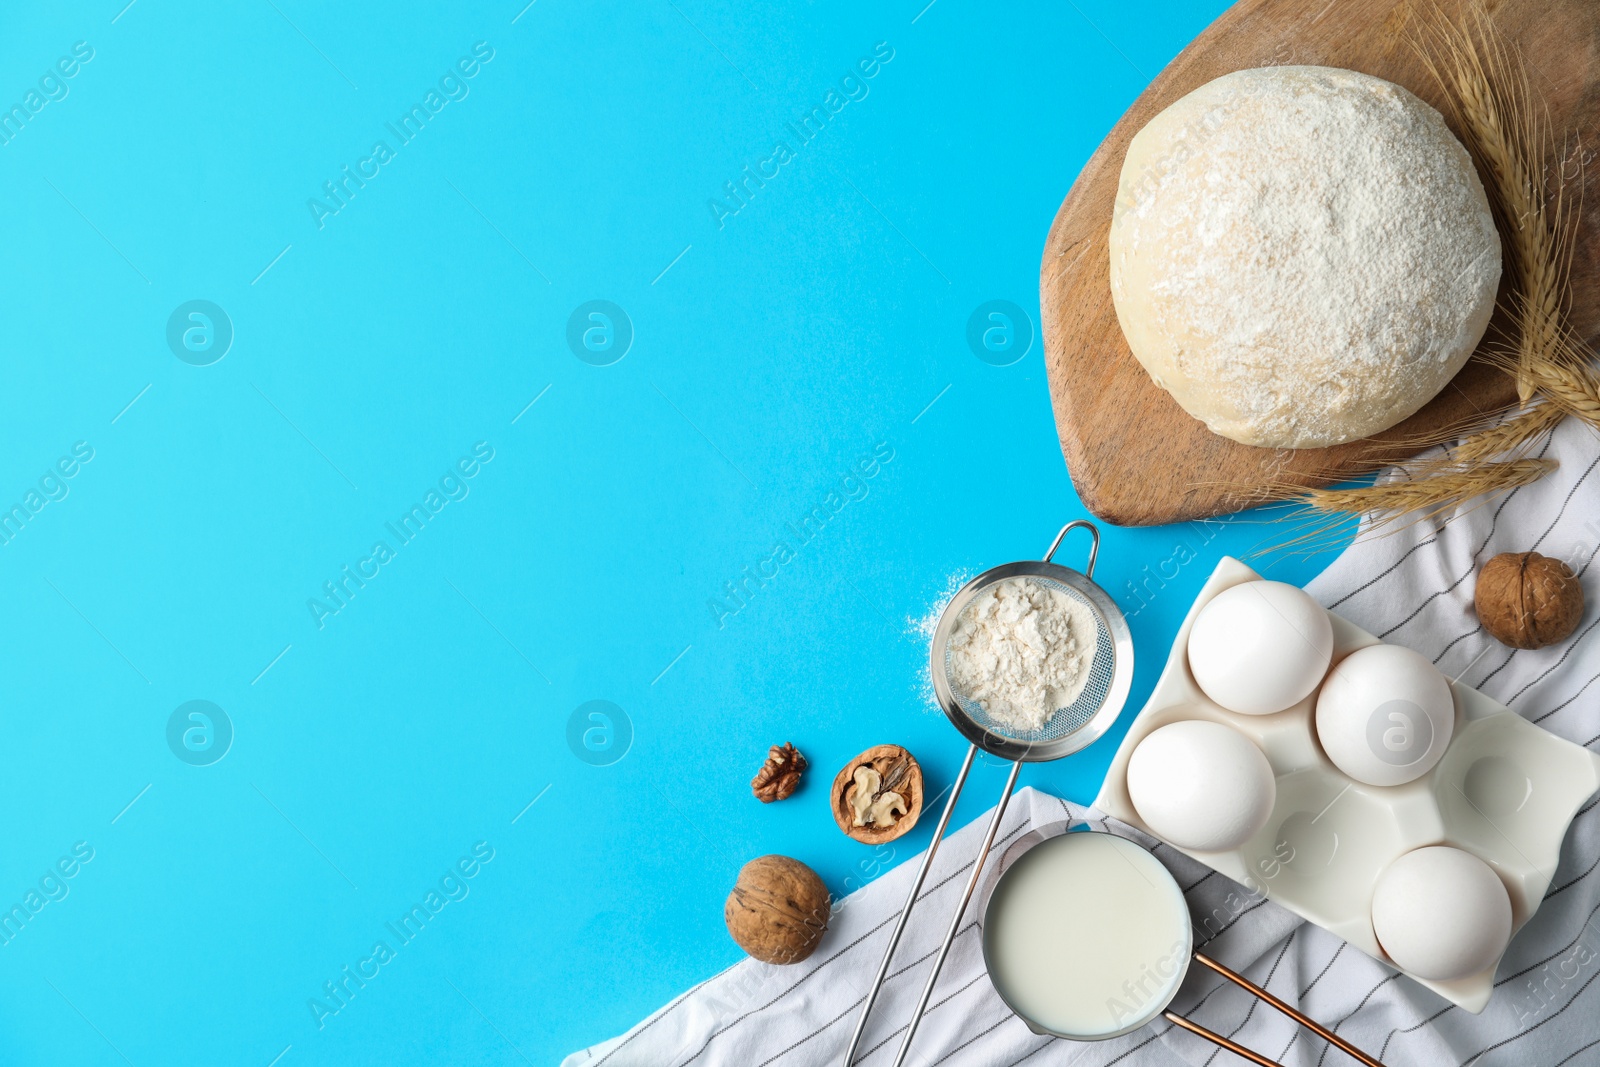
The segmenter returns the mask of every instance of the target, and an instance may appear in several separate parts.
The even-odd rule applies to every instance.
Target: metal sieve
[[[938,702],[951,722],[968,740],[991,754],[1016,762],[1050,761],[1078,751],[1103,735],[1119,714],[1131,685],[1132,639],[1121,612],[1088,576],[1050,562],[1048,554],[1043,562],[1015,562],[987,570],[961,588],[940,615],[932,643],[932,675]],[[978,703],[960,692],[954,679],[950,640],[967,608],[980,595],[1001,582],[1024,578],[1059,592],[1090,609],[1096,624],[1093,654],[1089,664],[1089,677],[1080,694],[1069,706],[1058,708],[1039,730],[1022,731],[993,720]],[[1098,543],[1098,532],[1086,569],[1092,574]]]
[[[1095,524],[1077,519],[1061,528],[1042,561],[1013,562],[986,570],[960,588],[941,612],[930,647],[930,669],[936,696],[945,715],[970,744],[876,974],[865,999],[843,1063],[850,1067],[862,1039],[867,1021],[979,749],[1013,763],[960,899],[894,1061],[894,1067],[903,1065],[994,840],[1023,763],[1054,760],[1083,749],[1104,734],[1118,716],[1129,693],[1133,671],[1133,644],[1126,620],[1111,598],[1092,580],[1101,537]],[[1070,705],[1058,709],[1038,730],[1020,731],[996,721],[976,702],[959,691],[953,680],[949,642],[964,613],[978,595],[1000,582],[1024,577],[1057,590],[1088,607],[1095,621],[1095,645],[1085,686]],[[1089,530],[1092,541],[1083,573],[1051,561],[1067,534],[1077,527]]]

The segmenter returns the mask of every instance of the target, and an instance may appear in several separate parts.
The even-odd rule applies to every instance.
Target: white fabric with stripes
[[[1569,418],[1546,449],[1562,466],[1552,475],[1439,526],[1420,527],[1353,546],[1308,588],[1321,602],[1373,633],[1426,653],[1441,667],[1560,736],[1594,749],[1600,738],[1600,645],[1590,637],[1600,621],[1600,590],[1590,572],[1600,544],[1600,440]],[[1389,1064],[1600,1065],[1600,877],[1600,801],[1591,798],[1574,820],[1549,892],[1534,919],[1515,938],[1497,974],[1495,995],[1480,1016],[1461,1010],[1323,931],[1165,846],[1154,850],[1185,888],[1205,950]],[[908,861],[844,900],[819,951],[803,964],[777,968],[747,960],[694,988],[619,1038],[568,1057],[563,1067],[793,1067],[837,1063],[916,867]],[[1243,1062],[1162,1020],[1124,1037],[1100,1043],[1074,1043],[1037,1036],[1003,1006],[984,975],[973,908],[967,914],[908,1062],[977,1067],[1076,1065],[1159,1067]],[[1512,652],[1480,631],[1471,605],[1476,567],[1497,552],[1533,550],[1566,559],[1582,574],[1588,605],[1576,636],[1554,649]],[[987,816],[967,825],[941,848],[856,1062],[888,1067],[962,885],[962,863],[976,852]],[[1350,1064],[1342,1053],[1210,972],[1195,967],[1172,1008],[1290,1067]],[[1020,790],[1005,816],[995,854],[1030,827],[1078,818],[1151,845],[1139,832],[1036,790]]]

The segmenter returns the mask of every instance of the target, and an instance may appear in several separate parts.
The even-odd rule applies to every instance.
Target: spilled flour
[[[940,619],[955,596],[978,572],[970,569],[960,569],[949,575],[942,590],[934,596],[921,616],[907,616],[906,637],[926,649],[931,646]],[[925,657],[922,670],[917,673],[914,689],[918,702],[930,709],[938,709],[940,705],[927,660]]]
[[[1039,730],[1057,710],[1073,703],[1086,685],[1096,649],[1097,625],[1091,608],[1059,590],[1029,578],[1012,578],[990,587],[967,605],[950,638],[951,674],[958,693],[977,702],[993,721],[1020,732]]]

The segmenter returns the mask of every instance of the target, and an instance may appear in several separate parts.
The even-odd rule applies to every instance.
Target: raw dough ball
[[[1299,587],[1280,582],[1255,580],[1226,589],[1208,602],[1196,618],[1187,643],[1188,662],[1198,685],[1216,704],[1236,713],[1259,715],[1283,711],[1308,697],[1326,673],[1333,651],[1332,626],[1326,611]]]
[[[1286,66],[1234,72],[1204,85],[1161,112],[1133,138],[1123,165],[1110,236],[1110,280],[1117,315],[1131,350],[1159,385],[1214,432],[1245,444],[1291,449],[1331,445],[1375,434],[1405,419],[1438,393],[1464,364],[1489,322],[1501,269],[1500,241],[1472,160],[1436,111],[1399,86],[1356,72],[1322,67]]]
[[[1384,950],[1398,966],[1427,980],[1444,981],[1465,977],[1493,965],[1503,953],[1511,936],[1512,910],[1505,886],[1486,863],[1469,853],[1447,846],[1420,847],[1396,860],[1381,874],[1373,895],[1372,914],[1373,929]]]
[[[1179,847],[1205,852],[1237,848],[1260,830],[1269,817],[1276,799],[1275,777],[1267,758],[1255,744],[1238,731],[1219,723],[1197,719],[1175,722],[1155,730],[1135,747],[1127,767],[1127,787],[1136,811],[1156,835]]]
[[[1423,776],[1437,764],[1453,735],[1454,702],[1446,677],[1423,655],[1398,645],[1380,644],[1353,651],[1329,674],[1319,693],[1315,713],[1316,734],[1329,759],[1349,777],[1372,786],[1396,786]]]
[[[780,855],[765,855],[746,863],[725,905],[725,921],[732,938],[753,958],[771,964],[788,964],[803,961],[814,951],[826,928],[830,912],[830,896],[819,876],[802,862]]]

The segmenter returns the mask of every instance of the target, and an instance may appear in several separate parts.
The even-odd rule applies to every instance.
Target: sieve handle
[[[892,1067],[902,1067],[906,1060],[913,1037],[925,1014],[943,964],[960,929],[961,920],[974,892],[988,854],[992,846],[1016,783],[1021,767],[1021,761],[1013,763],[1003,792],[972,867],[960,901],[935,958],[923,992],[907,1025],[905,1033]]]
[[[1092,523],[1086,520],[1075,520],[1065,525],[1056,536],[1042,560],[1049,563],[1068,533],[1075,528],[1083,528],[1090,531],[1092,540],[1084,572],[1086,578],[1093,578],[1100,542],[1100,534],[1098,528]]]
[[[959,772],[951,787],[950,795],[916,875],[907,900],[892,932],[880,966],[865,998],[849,1045],[842,1062],[845,1067],[850,1067],[861,1042],[868,1019],[885,979],[893,957],[950,820],[978,750],[977,745],[971,745]]]

